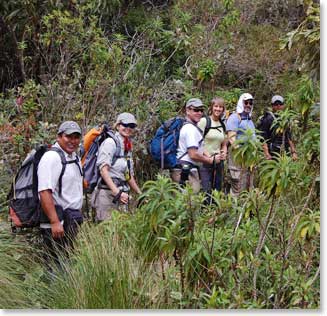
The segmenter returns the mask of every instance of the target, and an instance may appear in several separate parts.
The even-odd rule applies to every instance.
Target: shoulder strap
[[[210,116],[206,115],[205,114],[206,124],[203,135],[204,139],[205,137],[209,131],[211,126],[211,120]]]
[[[53,151],[54,151],[58,153],[61,159],[62,166],[62,170],[59,177],[59,194],[61,197],[62,193],[62,178],[65,171],[67,162],[64,154],[62,150],[56,147],[52,147],[48,150]]]
[[[121,156],[121,145],[119,139],[117,139],[117,138],[111,131],[110,133],[108,132],[109,137],[110,137],[114,140],[116,147],[115,153],[114,153],[112,161],[112,167],[116,162],[119,157],[120,158],[124,157],[125,156]]]

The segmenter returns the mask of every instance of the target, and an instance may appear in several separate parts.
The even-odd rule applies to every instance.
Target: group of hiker
[[[170,175],[173,181],[183,185],[187,182],[191,185],[195,194],[203,190],[207,197],[205,203],[209,203],[213,190],[223,190],[224,167],[227,167],[230,184],[230,195],[237,196],[241,191],[250,189],[253,185],[253,172],[237,164],[233,159],[231,148],[235,145],[235,141],[241,137],[246,129],[250,129],[255,139],[255,125],[252,119],[254,99],[250,93],[243,93],[239,98],[235,112],[229,115],[227,119],[224,98],[216,97],[211,101],[207,115],[204,115],[205,106],[199,98],[190,98],[185,105],[185,117],[179,131],[178,143],[174,154],[176,162],[170,170]],[[37,172],[38,184],[37,191],[42,209],[40,221],[40,227],[44,242],[50,254],[54,256],[58,247],[64,249],[70,246],[78,231],[79,226],[83,221],[82,207],[83,201],[83,170],[80,158],[77,153],[82,139],[82,132],[80,127],[75,121],[66,121],[59,126],[56,143],[42,155],[38,165]],[[91,200],[92,207],[95,211],[95,221],[99,222],[110,219],[113,210],[127,212],[132,190],[137,194],[141,194],[141,190],[135,178],[132,151],[132,138],[137,126],[137,121],[133,114],[124,112],[118,115],[114,127],[114,136],[106,138],[99,146],[97,154],[93,156],[99,178],[92,193]],[[278,112],[284,108],[284,100],[282,96],[276,95],[271,99],[272,111],[264,115],[258,128],[264,139],[263,148],[266,159],[274,159],[275,154],[280,152],[283,141],[286,152],[290,152],[293,158],[297,158],[294,145],[289,128],[282,137],[277,131],[277,127],[274,123],[278,116]]]
[[[200,99],[194,98],[188,100],[185,106],[185,123],[181,129],[177,152],[177,166],[171,170],[171,177],[175,182],[184,183],[186,178],[192,187],[194,192],[199,192],[201,187],[207,195],[206,202],[210,201],[212,190],[222,191],[224,171],[224,165],[227,159],[227,175],[230,188],[229,193],[233,196],[238,196],[242,190],[250,190],[253,186],[254,171],[242,166],[234,161],[231,149],[235,146],[235,141],[241,138],[246,130],[252,130],[252,137],[256,138],[256,127],[252,119],[254,99],[250,93],[243,93],[239,98],[235,112],[231,113],[226,120],[224,98],[217,97],[212,100],[207,115],[203,116],[205,107]],[[286,153],[290,153],[293,159],[297,159],[297,156],[290,129],[286,129],[285,133],[278,131],[277,117],[279,111],[284,109],[284,98],[279,95],[274,95],[271,100],[272,112],[266,111],[257,127],[264,140],[263,148],[266,159],[272,159],[281,153],[282,143]]]

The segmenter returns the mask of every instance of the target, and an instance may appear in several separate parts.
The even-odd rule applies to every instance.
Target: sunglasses
[[[203,108],[202,108],[189,108],[195,112],[202,112],[203,114],[204,110]]]
[[[253,105],[253,100],[246,100],[244,101],[245,105],[249,105],[247,104]]]
[[[277,101],[273,103],[274,106],[278,106],[283,105],[283,103],[279,101]]]
[[[134,123],[126,123],[128,124],[124,123],[120,123],[123,127],[127,128],[131,128],[132,129],[136,128],[137,125]]]

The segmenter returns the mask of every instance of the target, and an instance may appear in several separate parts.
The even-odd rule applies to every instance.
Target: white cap
[[[253,100],[253,96],[249,93],[244,93],[243,95],[243,99],[244,101],[249,100]]]
[[[282,96],[278,95],[274,95],[271,100],[272,105],[273,104],[278,101],[282,103],[284,103],[284,98]]]

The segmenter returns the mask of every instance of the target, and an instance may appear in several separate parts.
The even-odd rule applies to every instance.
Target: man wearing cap
[[[260,121],[258,126],[258,130],[260,130],[265,141],[263,145],[264,154],[266,159],[270,160],[276,153],[280,154],[283,147],[286,153],[292,152],[291,153],[293,160],[297,160],[297,155],[294,143],[293,144],[290,128],[286,129],[284,136],[284,144],[283,141],[283,133],[277,133],[278,124],[274,123],[278,118],[278,112],[284,110],[284,98],[279,95],[274,95],[271,100],[272,108],[272,112],[266,111],[264,115]]]
[[[214,159],[218,164],[220,161],[220,156],[207,157],[204,153],[203,134],[201,129],[196,125],[202,118],[204,110],[204,106],[201,100],[197,98],[190,98],[185,105],[186,121],[180,131],[179,141],[176,155],[178,163],[177,168],[171,169],[171,177],[173,181],[183,184],[188,180],[194,191],[197,194],[200,190],[200,181],[198,168],[202,163],[211,164],[212,166]]]
[[[245,130],[250,129],[253,131],[253,137],[255,137],[255,127],[251,117],[253,109],[253,96],[249,93],[243,93],[239,98],[237,105],[236,112],[232,113],[229,117],[226,124],[226,129],[229,143],[233,149],[235,141],[241,137]],[[242,190],[248,190],[253,187],[253,171],[236,164],[232,156],[232,152],[233,151],[229,150],[228,159],[228,170],[231,188],[230,193],[234,196],[238,196]]]
[[[39,163],[37,172],[38,178],[38,190],[42,209],[40,223],[40,227],[44,242],[50,254],[56,257],[56,247],[63,248],[70,246],[72,241],[76,235],[78,230],[78,226],[83,222],[83,217],[81,212],[83,197],[83,189],[82,184],[83,178],[80,160],[76,153],[81,139],[81,130],[78,124],[72,121],[66,121],[61,124],[57,133],[57,141],[42,157]]]
[[[100,172],[101,180],[93,192],[91,200],[92,207],[96,210],[96,222],[99,222],[110,219],[114,209],[123,212],[129,212],[128,208],[131,197],[130,192],[130,188],[139,195],[141,191],[134,177],[134,169],[132,153],[132,143],[131,138],[134,134],[137,122],[133,114],[125,112],[118,115],[114,126],[116,130],[115,138],[108,137],[101,145],[99,149],[97,161],[97,166]],[[117,156],[117,145],[119,152]]]

